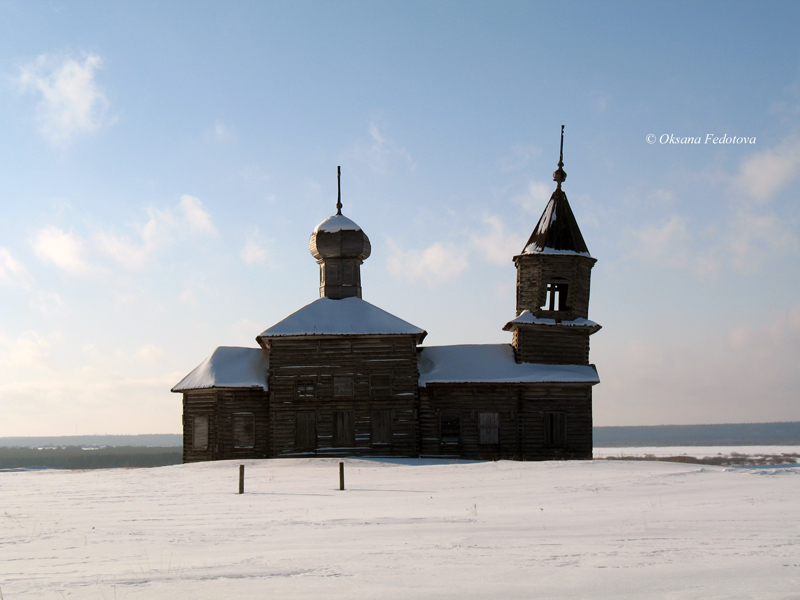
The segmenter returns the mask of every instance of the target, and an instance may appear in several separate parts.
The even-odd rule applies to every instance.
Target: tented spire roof
[[[560,159],[558,165],[558,169],[552,174],[557,185],[534,231],[521,254],[552,253],[574,253],[589,256],[589,252],[561,185],[566,179],[567,175],[563,168],[563,147],[564,127],[562,126]]]

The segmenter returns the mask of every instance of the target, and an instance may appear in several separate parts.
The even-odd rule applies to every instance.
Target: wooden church
[[[591,269],[594,265],[562,187],[564,182],[562,126],[561,156],[553,178],[557,185],[525,248],[513,260],[516,266],[516,316],[503,327],[512,334],[511,344],[421,346],[427,332],[363,300],[360,267],[372,252],[367,234],[343,213],[340,191],[336,214],[319,224],[311,235],[308,248],[320,267],[320,298],[257,335],[258,348],[219,347],[171,390],[183,394],[183,462],[249,458],[328,456],[380,456],[539,460],[592,458],[592,387],[600,381],[589,359],[589,337],[601,327],[588,319]]]

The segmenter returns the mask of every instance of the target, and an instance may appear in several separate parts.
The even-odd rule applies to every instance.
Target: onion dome
[[[368,237],[358,225],[350,219],[339,212],[317,225],[310,237],[309,244],[309,250],[317,261],[330,258],[356,258],[362,261],[369,257],[371,252],[371,245]]]

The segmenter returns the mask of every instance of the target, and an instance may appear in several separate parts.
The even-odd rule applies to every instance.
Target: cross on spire
[[[341,174],[341,167],[337,165],[337,178],[338,194],[336,207],[337,209],[337,215],[341,215],[342,204],[341,201],[341,180],[340,182]]]
[[[564,164],[563,161],[563,152],[564,130],[564,125],[562,125],[561,132],[561,141],[560,158],[558,164],[558,168],[553,174],[554,181],[558,182],[557,183],[557,189],[560,190],[561,189],[561,185],[565,180],[567,176],[566,172],[563,169]]]

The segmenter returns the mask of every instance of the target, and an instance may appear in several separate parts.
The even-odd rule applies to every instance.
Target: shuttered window
[[[566,442],[566,414],[563,412],[545,412],[545,441],[547,445],[556,446],[563,446]]]
[[[371,443],[374,445],[386,445],[391,444],[393,440],[392,420],[392,410],[388,409],[372,410],[370,423],[371,429]]]
[[[486,413],[479,413],[479,444],[486,445],[499,444],[499,413],[495,412],[488,412]]]
[[[333,444],[336,446],[355,446],[355,411],[334,411],[333,416]]]
[[[209,422],[208,415],[195,415],[192,419],[192,450],[206,450],[208,447],[208,428]]]
[[[353,397],[354,384],[352,376],[333,376],[334,396],[337,397]]]
[[[317,441],[316,428],[316,413],[309,411],[298,411],[295,416],[296,423],[295,440],[295,449],[311,449],[316,448]]]
[[[248,412],[236,413],[232,414],[233,436],[233,442],[234,448],[253,448],[255,445],[255,417],[253,413]]]

